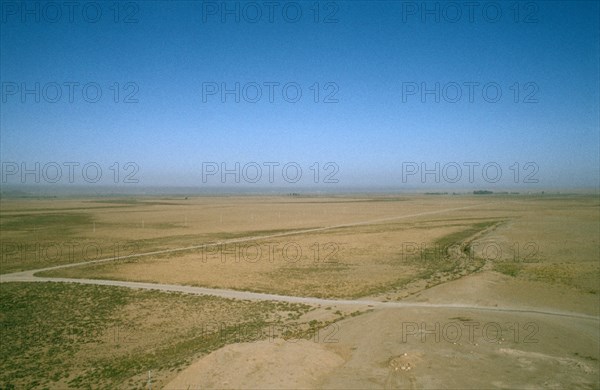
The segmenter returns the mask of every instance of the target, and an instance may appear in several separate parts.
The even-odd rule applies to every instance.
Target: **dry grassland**
[[[486,306],[517,305],[598,314],[600,270],[600,205],[597,197],[585,196],[407,196],[263,197],[258,196],[177,198],[137,197],[38,200],[32,199],[0,199],[1,253],[0,274],[102,259],[110,261],[42,272],[44,276],[109,279],[187,285],[315,297],[411,301],[435,303],[472,303]],[[499,321],[510,318],[526,323],[529,318],[495,314],[481,317],[476,313],[433,312],[423,309],[378,311],[358,317],[355,309],[268,302],[257,302],[110,287],[54,283],[1,283],[0,322],[2,331],[0,387],[147,388],[149,380],[155,386],[196,383],[199,373],[215,373],[215,360],[235,371],[223,371],[223,380],[234,376],[232,385],[248,379],[258,388],[269,364],[298,364],[299,357],[312,356],[320,363],[287,379],[274,376],[274,386],[284,383],[307,387],[344,387],[373,375],[378,386],[439,386],[446,382],[461,387],[468,383],[431,375],[425,366],[436,367],[449,356],[471,365],[467,352],[496,365],[482,368],[491,374],[499,370],[548,370],[552,364],[566,365],[567,378],[550,377],[548,384],[594,386],[599,356],[592,351],[599,344],[588,324],[583,334],[571,329],[572,344],[563,340],[570,319],[534,320],[545,327],[544,343],[523,349],[521,345],[479,348],[453,345],[389,344],[399,320],[462,321],[466,318]],[[308,335],[316,329],[325,329],[343,317],[340,344],[326,345],[305,341],[287,345],[283,339]],[[541,383],[523,375],[495,383],[499,386],[532,386]],[[244,377],[236,367],[246,367],[247,353],[257,353],[256,367]],[[419,368],[406,377],[398,372],[410,362]],[[380,344],[369,344],[364,332],[374,332]],[[192,362],[215,350],[221,351],[192,366]],[[363,363],[370,366],[364,373],[354,365]],[[144,255],[149,252],[178,249],[174,252]],[[268,335],[275,323],[280,333]],[[365,353],[380,360],[364,361]],[[410,348],[410,355],[404,355],[399,347]],[[190,369],[177,377],[178,372],[189,365]],[[558,349],[553,339],[566,345]],[[197,382],[208,386],[219,382]],[[466,381],[469,369],[460,376]]]

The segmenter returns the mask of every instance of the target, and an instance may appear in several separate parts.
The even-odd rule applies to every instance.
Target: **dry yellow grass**
[[[308,229],[382,220],[374,223],[244,242],[230,243],[199,249],[121,260],[106,264],[60,270],[47,274],[57,276],[102,278],[180,284],[325,297],[355,297],[384,292],[431,274],[430,264],[424,264],[422,253],[437,243],[483,222],[503,222],[496,231],[478,239],[472,246],[476,256],[490,260],[502,272],[575,286],[591,292],[598,292],[595,276],[598,272],[598,201],[591,197],[476,197],[471,196],[337,197],[247,197],[150,198],[132,198],[37,201],[33,200],[2,200],[2,273],[57,264],[193,246],[238,238],[264,236]],[[427,214],[392,220],[384,219],[466,206],[475,207],[435,214]],[[553,262],[570,268],[569,277],[552,275],[563,272]],[[443,258],[445,248],[437,248],[436,255]],[[405,253],[410,248],[412,257]]]
[[[2,258],[1,273],[113,256],[116,247],[122,255],[209,243],[369,221],[373,223],[232,243],[226,245],[147,256],[58,270],[46,273],[55,276],[102,278],[204,286],[307,296],[350,297],[373,295],[384,298],[453,303],[471,300],[488,306],[539,303],[545,308],[596,313],[599,275],[599,233],[600,209],[597,198],[580,196],[547,197],[405,196],[405,197],[243,197],[175,199],[169,198],[51,200],[1,200]],[[0,317],[9,350],[3,351],[4,382],[36,387],[63,386],[94,383],[99,387],[144,387],[148,368],[152,368],[155,386],[166,383],[184,363],[220,346],[242,340],[202,338],[203,323],[250,324],[258,328],[269,322],[327,322],[349,313],[282,304],[247,302],[149,292],[128,292],[120,288],[54,284],[1,284],[4,301]],[[36,332],[35,321],[45,323],[48,333],[73,339],[67,344],[45,339],[39,344],[27,343],[31,334]],[[472,258],[467,248],[456,246],[487,226],[493,228],[470,243]],[[19,357],[33,356],[32,363],[46,367],[48,375],[30,374],[36,370]],[[114,329],[126,329],[127,344],[114,346]],[[57,360],[48,359],[45,352],[67,346]],[[483,259],[483,271],[451,283],[442,283],[475,271]],[[466,258],[467,266],[453,262],[448,250]],[[99,248],[103,255],[81,252],[85,248]],[[50,249],[63,247],[59,256]],[[348,349],[357,340],[347,339]],[[490,272],[494,269],[515,277]],[[70,333],[69,328],[88,333]],[[430,212],[461,208],[436,214]],[[66,302],[68,310],[59,309]]]

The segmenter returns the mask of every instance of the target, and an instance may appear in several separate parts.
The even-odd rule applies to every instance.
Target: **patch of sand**
[[[555,285],[540,282],[523,280],[491,271],[485,271],[470,275],[457,280],[430,288],[403,301],[425,302],[430,303],[468,304],[487,306],[508,306],[541,310],[548,309],[582,313],[598,316],[600,314],[599,295],[586,293],[567,286]]]
[[[337,354],[327,349],[321,344],[306,340],[286,341],[282,339],[269,339],[256,342],[229,345],[202,358],[185,369],[163,389],[172,389],[243,388],[282,389],[314,388],[321,377],[345,361]]]

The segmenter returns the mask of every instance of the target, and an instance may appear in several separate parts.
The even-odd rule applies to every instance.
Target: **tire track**
[[[368,225],[383,222],[460,210],[498,203],[494,202],[411,214],[352,223],[340,224],[325,227],[305,229],[267,235],[245,237],[192,246],[134,254],[85,262],[74,263],[0,275],[0,283],[17,282],[45,282],[68,283],[109,286],[170,292],[176,292],[199,295],[208,295],[231,299],[248,300],[264,300],[315,305],[322,305],[365,306],[365,308],[390,309],[395,308],[438,308],[500,312],[519,313],[558,316],[600,321],[600,317],[577,313],[527,308],[507,307],[496,307],[456,304],[442,304],[403,302],[385,302],[365,299],[347,300],[292,296],[245,291],[166,284],[111,280],[46,277],[35,276],[40,272],[108,262],[118,260],[198,249],[224,244],[244,242],[330,230],[340,228]]]

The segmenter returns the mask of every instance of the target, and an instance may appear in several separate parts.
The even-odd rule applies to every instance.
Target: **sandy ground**
[[[451,224],[458,217],[472,220],[501,218],[507,222],[484,239],[491,240],[503,249],[503,258],[518,258],[519,274],[515,277],[495,272],[497,264],[490,260],[477,272],[433,286],[426,285],[408,296],[394,290],[363,298],[363,310],[367,300],[376,302],[367,313],[345,319],[305,340],[286,340],[271,338],[251,343],[231,344],[201,358],[167,380],[167,389],[224,388],[333,388],[337,389],[394,388],[432,389],[445,388],[600,389],[600,297],[597,280],[600,245],[598,223],[600,215],[596,199],[566,199],[531,201],[519,200],[481,205],[471,199],[453,199],[451,204],[443,205],[436,199],[421,199],[391,204],[380,202],[375,207],[363,208],[345,201],[325,205],[273,200],[272,204],[256,202],[252,199],[193,200],[197,203],[183,206],[175,213],[147,205],[137,207],[135,220],[121,209],[111,209],[96,216],[97,234],[105,234],[107,239],[129,231],[144,239],[161,238],[168,228],[175,238],[153,249],[176,252],[189,245],[185,237],[212,233],[208,226],[219,226],[218,231],[243,233],[257,230],[297,229],[324,233],[342,225],[355,226],[389,219],[391,215],[403,215]],[[179,285],[194,269],[183,261],[172,279],[164,280],[160,289],[203,294],[215,293],[201,287]],[[357,300],[337,305],[332,301],[315,299],[304,293],[280,300],[308,303],[319,307],[310,314],[316,317],[341,308],[353,310]],[[274,299],[268,296],[226,289],[233,287],[220,283],[220,295],[240,299]],[[110,280],[81,280],[79,282],[155,289],[152,284]],[[34,281],[33,271],[1,275],[2,282],[14,280]],[[243,215],[228,210],[235,205],[246,210]],[[205,236],[206,240],[227,239],[219,236]],[[144,263],[134,264],[136,276]],[[395,243],[391,235],[380,239]],[[517,308],[524,311],[501,311],[507,308]],[[24,230],[14,236],[30,234]],[[518,243],[519,255],[513,250]]]
[[[236,344],[223,348],[196,362],[186,369],[163,389],[242,388],[255,385],[263,389],[300,388],[308,388],[317,386],[323,375],[344,364],[344,359],[337,353],[311,341],[299,340],[292,342],[281,339],[274,339],[251,343]]]
[[[540,282],[520,280],[494,272],[482,272],[464,277],[451,283],[442,284],[426,290],[404,301],[409,302],[445,303],[452,304],[470,304],[493,307],[514,306],[538,310],[559,310],[583,313],[595,316],[600,316],[599,295],[582,293],[573,289],[565,288],[559,288]]]
[[[265,340],[253,343],[230,345],[199,360],[177,375],[165,388],[170,389],[243,388],[317,388],[350,389],[380,388],[395,389],[470,388],[474,389],[489,388],[555,389],[574,388],[591,389],[599,387],[599,320],[527,313],[505,313],[443,308],[378,308],[372,312],[338,322],[338,326],[308,340]],[[505,276],[492,272],[484,272],[435,287],[414,298],[421,301],[495,305],[519,302],[532,307],[550,302],[556,307],[557,297],[562,295],[564,309],[574,309],[573,300],[582,298],[580,293],[562,294],[531,282],[518,288],[523,282],[506,283]],[[590,307],[599,302],[595,296],[580,303],[582,312],[598,313]]]

